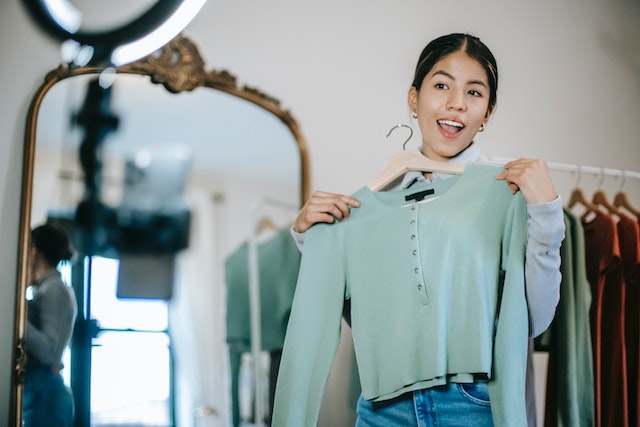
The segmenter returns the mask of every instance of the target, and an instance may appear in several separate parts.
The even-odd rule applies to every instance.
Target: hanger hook
[[[626,170],[623,169],[621,172],[621,180],[619,190],[621,191],[623,188],[625,184],[626,180]]]
[[[605,174],[604,171],[604,167],[600,167],[600,173],[598,187],[600,190],[604,181]]]
[[[402,146],[403,150],[405,150],[406,145],[409,141],[413,135],[413,129],[411,126],[404,124],[398,124],[390,129],[386,136],[387,137],[389,137],[393,131],[397,128],[401,127],[405,127],[409,129],[410,131],[409,137],[405,140]]]
[[[582,178],[582,165],[578,164],[577,167],[576,182],[575,186],[578,188]]]

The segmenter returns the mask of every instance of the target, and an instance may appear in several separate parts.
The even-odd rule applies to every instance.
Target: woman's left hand
[[[545,162],[540,159],[531,159],[521,158],[509,162],[504,165],[505,171],[497,175],[496,179],[505,180],[513,194],[520,190],[529,205],[530,204],[551,202],[556,199],[558,195],[552,182]]]

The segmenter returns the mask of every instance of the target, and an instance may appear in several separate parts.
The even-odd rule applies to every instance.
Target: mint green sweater
[[[526,203],[520,192],[513,196],[504,182],[494,179],[502,168],[470,162],[462,175],[424,186],[417,190],[433,189],[434,193],[421,202],[405,201],[405,196],[417,192],[415,188],[399,191],[373,193],[366,186],[354,194],[362,206],[352,212],[350,220],[334,224],[318,224],[307,231],[301,265],[279,373],[275,401],[273,425],[299,427],[316,425],[326,381],[340,340],[343,298],[351,298],[351,325],[363,395],[366,399],[379,401],[389,399],[410,391],[450,382],[469,382],[479,375],[488,377],[493,418],[496,426],[526,426],[525,391],[528,321],[524,282],[524,257],[526,246]]]

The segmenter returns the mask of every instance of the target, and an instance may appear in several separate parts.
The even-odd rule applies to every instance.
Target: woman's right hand
[[[319,191],[315,191],[307,201],[299,212],[294,223],[293,230],[299,233],[303,233],[313,225],[320,222],[328,223],[332,223],[336,220],[340,221],[349,217],[351,207],[359,207],[360,203],[355,198],[340,194],[330,193]]]

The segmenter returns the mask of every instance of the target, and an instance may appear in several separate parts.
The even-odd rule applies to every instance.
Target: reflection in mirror
[[[248,346],[246,340],[241,354],[229,352],[227,323],[229,316],[243,319],[242,331],[260,332],[260,322],[252,324],[248,318],[248,264],[256,261],[251,255],[279,235],[286,235],[298,208],[308,195],[308,167],[304,142],[294,118],[275,99],[249,87],[239,87],[234,76],[227,72],[206,71],[196,48],[188,39],[180,35],[158,53],[119,69],[111,94],[111,109],[119,119],[119,127],[103,141],[103,184],[100,197],[107,205],[117,205],[127,196],[126,161],[144,152],[158,158],[186,148],[191,155],[184,195],[192,217],[188,248],[177,255],[171,300],[117,298],[118,269],[123,270],[123,260],[116,256],[78,257],[65,272],[80,302],[71,349],[64,360],[63,376],[74,392],[77,416],[86,425],[131,425],[142,421],[160,426],[204,424],[223,427],[257,412],[269,413],[268,393],[256,393],[237,381],[242,377],[258,381],[256,366],[275,369],[269,357],[246,364],[248,353],[263,355],[260,346]],[[21,233],[19,295],[25,295],[29,228],[54,218],[74,230],[69,219],[83,196],[84,184],[78,154],[81,132],[71,125],[71,116],[79,111],[89,82],[100,69],[61,67],[51,72],[34,98],[27,122],[26,136]],[[21,419],[22,379],[26,356],[24,345],[26,306],[22,298],[17,301],[16,414],[16,423]],[[245,302],[226,305],[229,276],[224,269],[243,253]],[[161,190],[174,184],[165,163],[151,183]],[[250,390],[247,399],[233,399],[230,392],[232,384],[237,396]],[[297,250],[284,257],[295,265]],[[288,249],[293,239],[286,238]]]

